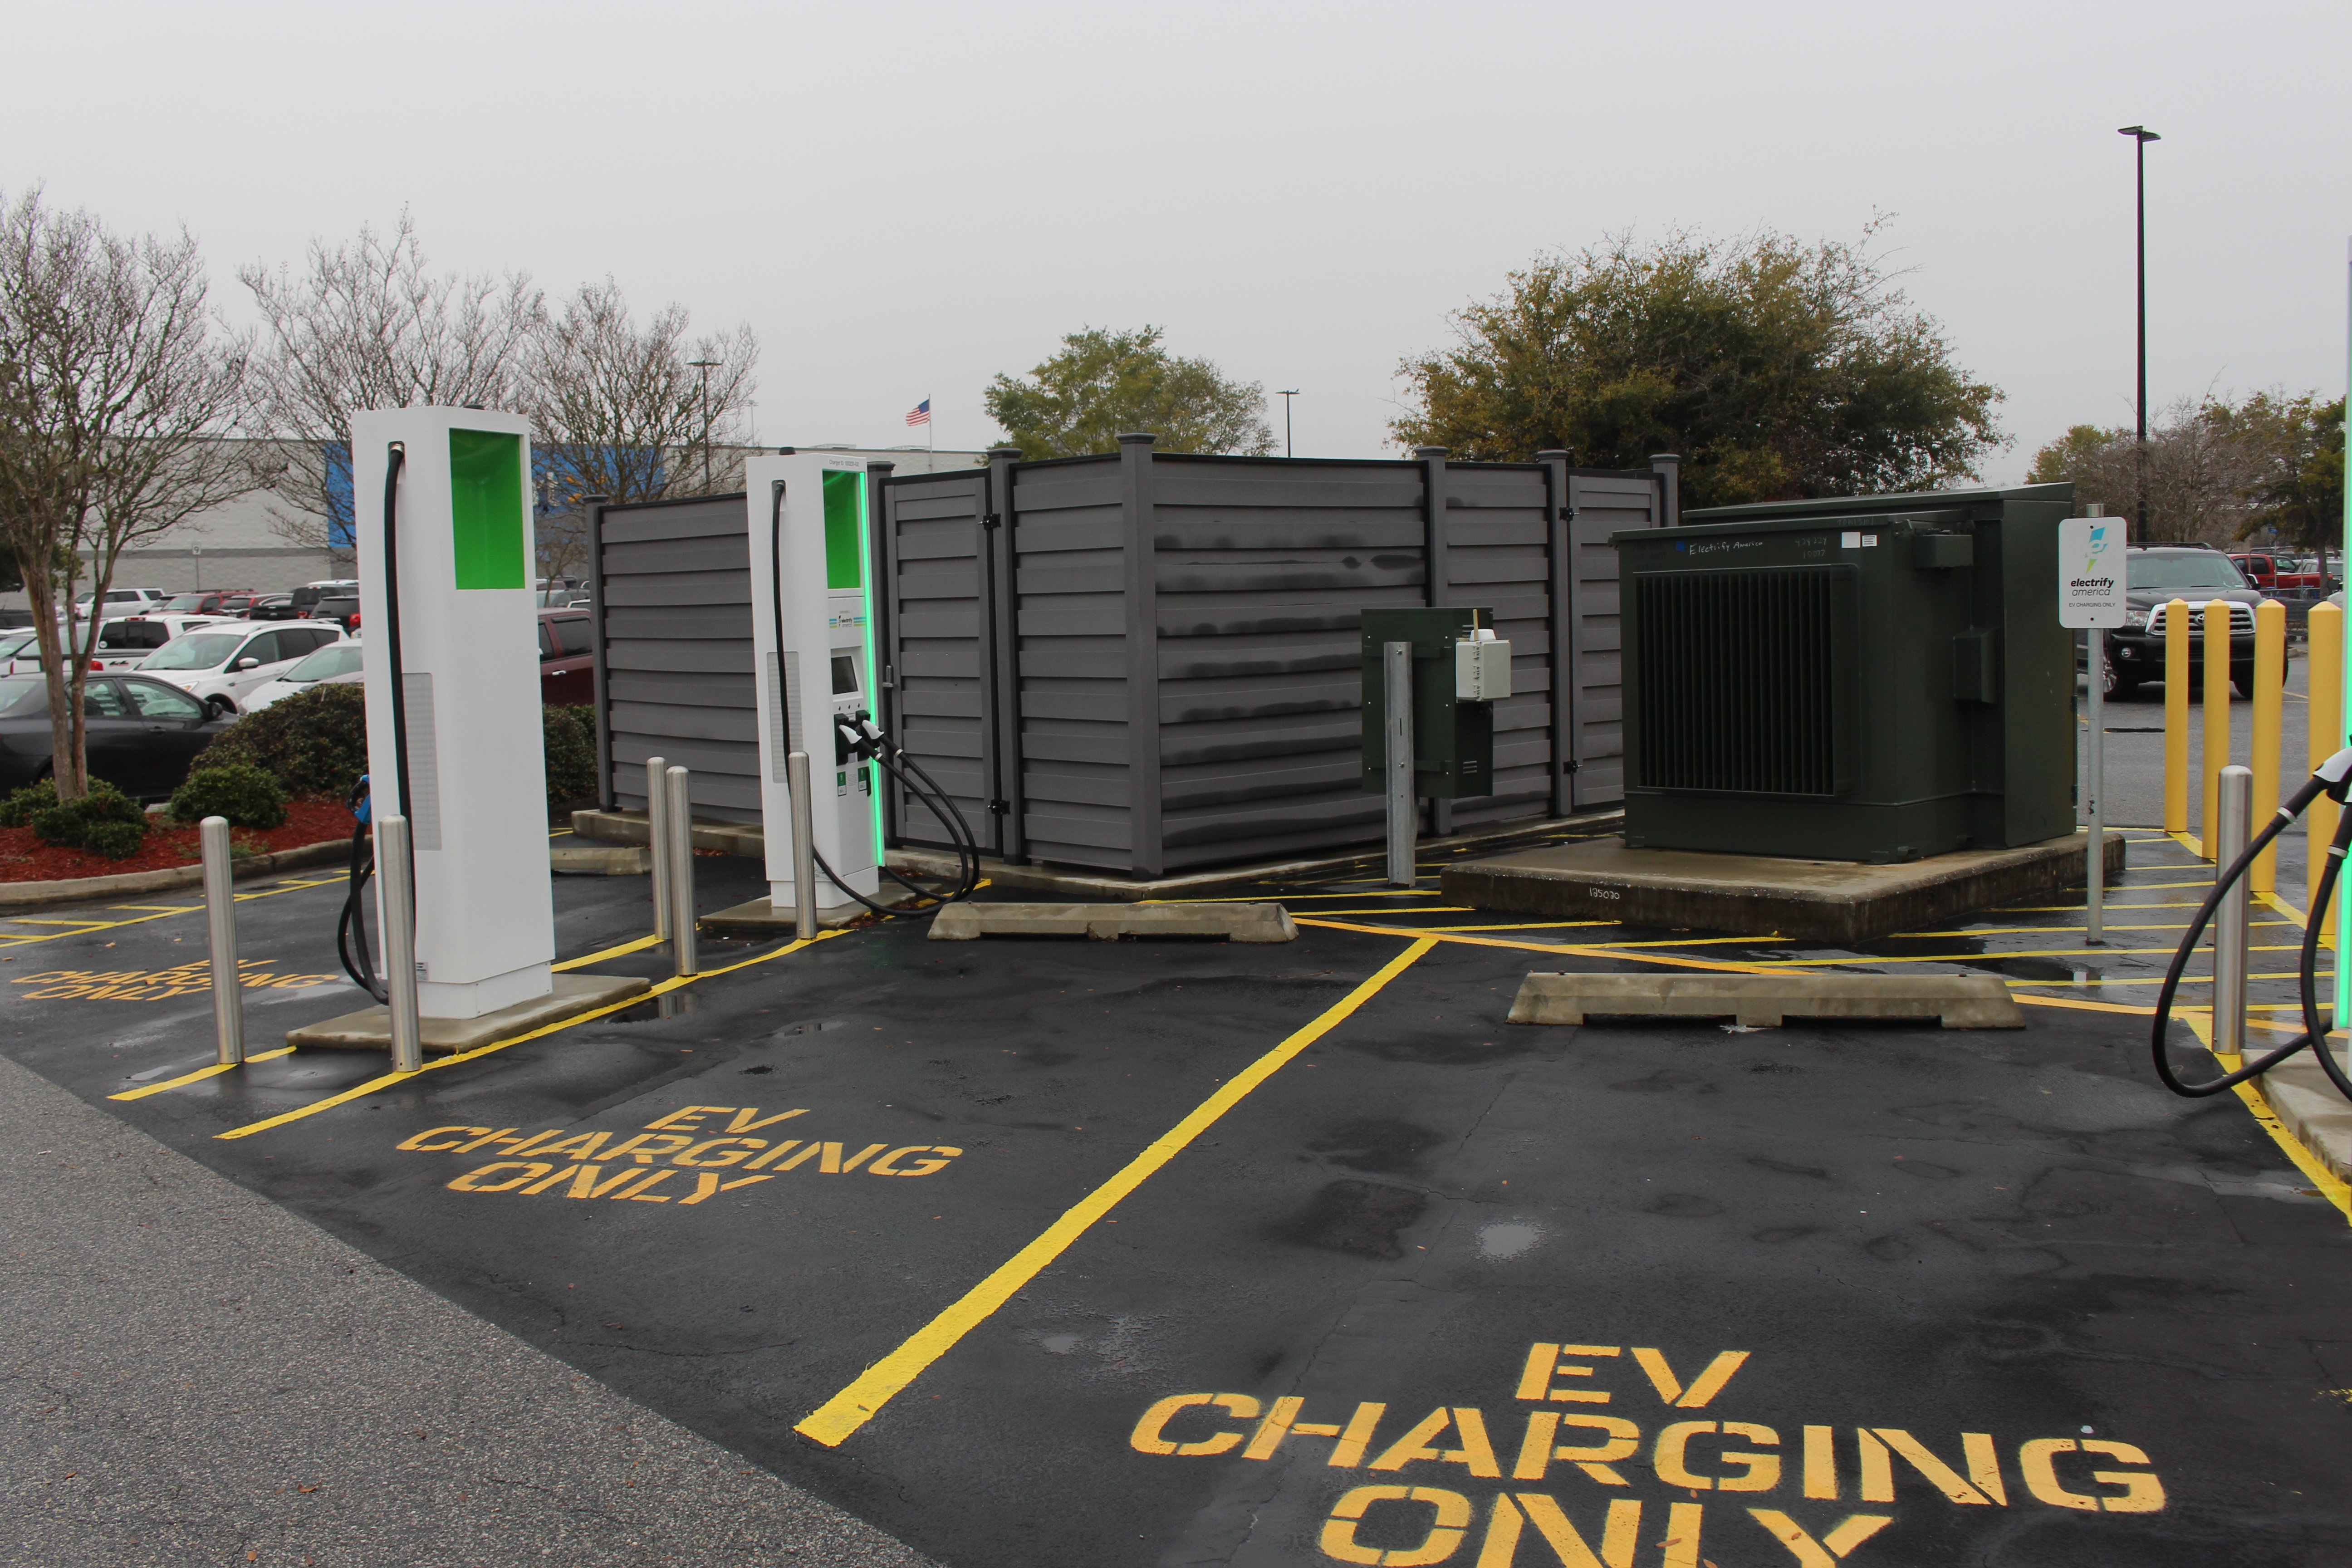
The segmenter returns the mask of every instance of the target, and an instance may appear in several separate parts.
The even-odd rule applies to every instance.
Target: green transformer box
[[[1488,795],[1494,792],[1494,731],[1491,702],[1509,693],[1510,644],[1494,639],[1494,611],[1477,607],[1365,608],[1362,612],[1362,788],[1372,793],[1385,792],[1385,643],[1406,642],[1412,646],[1415,796],[1449,799]]]
[[[1685,511],[1682,528],[1620,532],[1627,762],[1625,835],[1628,845],[1887,864],[1963,849],[2012,847],[2074,832],[2074,634],[2058,625],[2057,523],[2074,511],[2071,484],[1780,503]]]

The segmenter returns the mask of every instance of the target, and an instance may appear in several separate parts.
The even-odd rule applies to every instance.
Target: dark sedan
[[[298,618],[299,611],[290,594],[269,594],[257,596],[252,605],[244,611],[244,618],[256,621],[269,621],[290,620]]]
[[[194,756],[233,720],[215,721],[198,700],[160,680],[133,673],[89,677],[85,698],[87,752],[90,772],[136,799],[168,797],[185,780]],[[46,678],[37,673],[0,677],[0,792],[13,791],[50,773],[53,751]]]

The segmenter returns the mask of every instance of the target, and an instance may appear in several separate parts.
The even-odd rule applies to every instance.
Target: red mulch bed
[[[173,868],[197,864],[202,860],[197,826],[180,826],[161,816],[150,816],[150,829],[137,854],[119,859],[95,856],[80,850],[41,843],[31,828],[0,828],[0,883],[57,880]],[[338,801],[299,800],[289,803],[288,822],[273,830],[233,829],[233,843],[257,852],[274,852],[317,843],[348,839],[355,830],[352,812]]]

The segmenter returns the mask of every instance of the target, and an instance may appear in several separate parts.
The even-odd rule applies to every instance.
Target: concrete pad
[[[964,903],[948,905],[933,919],[929,937],[934,941],[969,941],[986,935],[1082,936],[1101,941],[1123,937],[1221,937],[1233,942],[1258,943],[1290,942],[1298,934],[1286,909],[1278,903],[1180,905]]]
[[[2306,1050],[2263,1075],[2257,1083],[2274,1115],[2294,1139],[2337,1179],[2352,1183],[2352,1102],[2347,1102]]]
[[[420,1031],[422,1048],[426,1055],[454,1055],[569,1019],[646,992],[651,983],[642,978],[558,973],[549,995],[469,1019],[422,1018]],[[285,1043],[299,1049],[336,1048],[390,1052],[390,1018],[388,1007],[377,1005],[288,1032]]]
[[[761,937],[793,934],[797,928],[797,908],[775,904],[770,898],[762,897],[699,918],[698,929],[716,933]],[[871,912],[863,906],[851,901],[817,910],[817,923],[820,929],[839,929]],[[913,895],[887,888],[877,895],[876,901],[890,908],[912,900]]]
[[[1526,975],[1507,1021],[1515,1024],[1583,1025],[1588,1014],[1616,1016],[1732,1016],[1741,1025],[1778,1027],[1786,1017],[1882,1019],[1937,1017],[1946,1028],[2022,1028],[2025,1022],[2005,983],[1996,976],[1812,974],[1763,975],[1663,975],[1536,972]]]
[[[601,875],[635,875],[650,873],[653,858],[649,845],[620,845],[576,840],[572,842],[553,841],[551,846],[551,868],[557,873]]]
[[[588,809],[572,813],[572,824],[575,836],[612,843],[646,845],[651,841],[646,813]],[[698,821],[691,826],[691,843],[696,849],[711,849],[750,858],[764,858],[764,838],[761,825]]]
[[[2077,833],[2031,846],[1938,856],[1896,866],[1626,847],[1620,837],[1507,854],[1446,868],[1440,882],[1444,899],[1482,910],[1656,927],[1784,937],[1847,945],[1955,920],[1976,910],[2079,886],[2086,879],[2087,834]],[[2110,831],[2104,847],[2110,875],[2125,868],[2125,839]]]

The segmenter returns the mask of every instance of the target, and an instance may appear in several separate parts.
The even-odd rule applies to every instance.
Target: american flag
[[[931,419],[930,400],[926,398],[905,416],[905,422],[909,426],[928,425]]]

